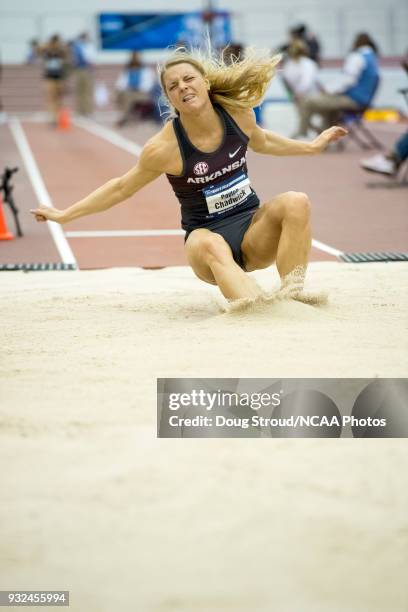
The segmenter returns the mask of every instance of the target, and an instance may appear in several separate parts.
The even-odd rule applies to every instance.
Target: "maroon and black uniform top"
[[[183,170],[181,175],[166,175],[181,206],[182,227],[189,233],[194,229],[210,225],[218,219],[224,219],[259,206],[259,199],[255,192],[250,185],[247,173],[246,155],[248,139],[233,119],[221,105],[213,105],[222,120],[224,128],[224,134],[223,139],[218,149],[210,153],[201,152],[191,143],[178,117],[173,120],[173,126],[178,142],[183,163]]]

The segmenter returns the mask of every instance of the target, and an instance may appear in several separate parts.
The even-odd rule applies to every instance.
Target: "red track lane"
[[[262,202],[269,201],[275,194],[290,190],[307,192],[313,204],[313,238],[342,251],[406,251],[407,216],[406,211],[406,190],[368,189],[366,183],[377,179],[363,173],[358,166],[358,160],[366,155],[349,143],[345,152],[328,152],[318,157],[274,158],[249,153],[248,162],[251,180]],[[52,201],[56,207],[65,208],[111,178],[123,174],[136,163],[136,158],[101,138],[76,127],[65,133],[58,132],[45,125],[26,122],[23,126]],[[99,268],[117,266],[161,267],[186,264],[181,236],[98,238],[69,238],[69,243],[81,268]],[[65,231],[100,230],[175,229],[180,227],[179,206],[166,179],[162,177],[125,202],[102,214],[83,218],[64,227]],[[28,229],[28,236],[10,244],[2,243],[2,261],[58,261],[53,243],[45,226],[36,224],[25,214],[22,222]],[[24,171],[17,180],[16,197],[21,197],[21,189],[28,196],[23,208],[27,210],[36,202]],[[126,135],[130,133],[138,144],[142,145],[155,128],[145,125],[124,131]],[[334,260],[333,256],[313,248],[311,260]],[[6,139],[6,149],[13,160],[18,161],[18,156],[10,135]],[[395,132],[388,134],[382,129],[379,136],[388,146],[395,140]],[[30,238],[37,233],[43,236],[41,246]]]
[[[14,167],[19,167],[19,171],[13,178],[15,202],[19,210],[19,216],[24,236],[7,242],[0,241],[0,264],[14,264],[44,262],[60,262],[60,257],[48,228],[46,224],[39,224],[31,216],[28,211],[32,208],[37,207],[38,203],[32,186],[17,148],[15,142],[7,125],[0,125],[0,168],[2,173],[5,166]],[[9,230],[15,233],[14,221],[8,206],[3,206],[4,212]]]
[[[137,163],[137,158],[102,139],[76,127],[65,133],[56,132],[40,124],[26,124],[24,128],[47,188],[56,207],[64,208],[77,201],[110,179],[126,172]],[[178,236],[131,238],[68,238],[69,243],[77,259],[80,269],[120,266],[160,267],[170,265],[185,265],[183,236]],[[160,177],[156,182],[147,186],[129,200],[102,214],[82,218],[63,227],[66,231],[95,230],[174,229],[179,228],[179,209],[177,201],[169,189],[165,177]]]

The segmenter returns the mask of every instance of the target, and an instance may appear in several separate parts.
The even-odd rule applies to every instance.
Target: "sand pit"
[[[407,267],[405,263],[353,265],[315,262],[308,271],[307,290],[329,290],[329,304],[318,308],[290,300],[262,306],[250,313],[224,314],[218,290],[199,282],[187,268],[157,270],[123,269],[89,272],[3,273],[0,297],[3,326],[1,376],[0,443],[2,462],[0,520],[1,528],[0,589],[70,589],[72,610],[80,612],[294,612],[405,612],[407,608],[405,581],[408,558],[408,508],[407,447],[405,440],[156,440],[156,377],[403,377],[407,375]],[[278,283],[273,268],[254,275],[267,290]]]

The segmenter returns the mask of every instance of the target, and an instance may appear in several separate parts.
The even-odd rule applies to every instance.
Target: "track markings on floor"
[[[342,256],[343,252],[322,242],[321,242],[314,239],[312,241],[312,246],[317,249],[337,257]]]
[[[53,204],[50,196],[47,190],[24,131],[19,120],[15,117],[10,119],[9,124],[10,130],[15,141],[38,201],[42,205],[46,207],[52,208]],[[54,222],[47,221],[47,225],[63,263],[68,264],[73,264],[78,267],[76,259],[71,249],[61,226]]]
[[[183,236],[186,232],[181,229],[159,229],[157,230],[108,230],[86,231],[68,231],[65,235],[70,238],[90,238],[113,237],[122,237],[167,236]]]
[[[73,120],[74,124],[106,140],[112,144],[126,151],[139,156],[142,150],[141,146],[118,134],[113,130],[99,124],[89,119],[79,118]],[[184,235],[184,230],[118,230],[116,231],[107,231],[101,232],[97,231],[67,232],[66,236],[72,238],[113,237],[129,237],[152,236],[177,235]],[[343,252],[335,248],[320,241],[312,240],[313,247],[319,250],[337,257],[341,256]]]
[[[141,237],[168,236],[183,236],[186,232],[181,229],[152,229],[148,230],[117,230],[75,231],[68,231],[65,235],[69,238],[94,238]],[[343,252],[317,240],[312,240],[312,246],[317,249],[337,257],[341,256]]]
[[[73,119],[73,124],[87,131],[92,134],[102,138],[106,140],[112,144],[133,155],[139,156],[142,150],[142,147],[111,129],[101,125],[89,119],[88,119],[78,117]]]

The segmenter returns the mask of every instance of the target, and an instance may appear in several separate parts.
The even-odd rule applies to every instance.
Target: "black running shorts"
[[[253,215],[260,207],[255,207],[253,208],[242,212],[233,216],[218,220],[205,226],[204,228],[221,235],[230,247],[235,261],[244,271],[245,269],[241,249],[241,245],[245,234],[252,220]],[[186,233],[185,237],[185,241],[187,240],[192,231]]]

